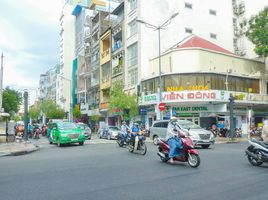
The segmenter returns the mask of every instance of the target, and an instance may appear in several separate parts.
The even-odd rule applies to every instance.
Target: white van
[[[199,145],[203,148],[209,148],[210,145],[214,144],[215,140],[214,136],[211,132],[204,129],[192,122],[187,120],[177,120],[177,124],[180,129],[185,131],[185,130],[189,132],[190,136],[190,137],[195,145]],[[154,144],[156,145],[158,141],[157,138],[165,139],[169,120],[162,120],[160,121],[155,121],[150,129],[150,136],[153,141]]]

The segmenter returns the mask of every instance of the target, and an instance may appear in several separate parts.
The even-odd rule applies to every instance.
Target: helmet
[[[170,119],[170,121],[176,121],[178,119],[174,116],[173,115]]]
[[[123,121],[122,124],[126,124],[126,121]]]
[[[140,125],[136,122],[133,124],[136,126]]]

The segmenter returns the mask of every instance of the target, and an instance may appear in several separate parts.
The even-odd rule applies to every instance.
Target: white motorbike
[[[250,146],[248,147],[246,151],[245,151],[248,158],[248,161],[254,166],[259,166],[263,164],[264,163],[268,163],[268,144],[264,143],[264,142],[253,139],[254,140],[249,140],[249,142]]]

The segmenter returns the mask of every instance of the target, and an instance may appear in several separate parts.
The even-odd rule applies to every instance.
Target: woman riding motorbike
[[[177,119],[175,117],[171,117],[170,122],[169,121],[166,137],[167,142],[168,140],[168,144],[170,148],[169,153],[169,161],[172,165],[174,163],[174,159],[172,159],[176,156],[180,156],[180,154],[179,150],[182,149],[182,143],[180,137],[178,136],[178,132],[177,130],[178,128],[176,124],[177,123]]]

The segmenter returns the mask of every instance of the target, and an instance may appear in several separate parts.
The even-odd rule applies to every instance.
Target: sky
[[[34,88],[38,89],[40,74],[45,73],[50,68],[56,65],[59,61],[59,43],[60,39],[59,32],[60,28],[59,19],[61,8],[61,0],[0,0],[0,53],[4,54],[4,76],[3,81],[4,87],[9,86],[16,89],[28,89],[33,90]]]

